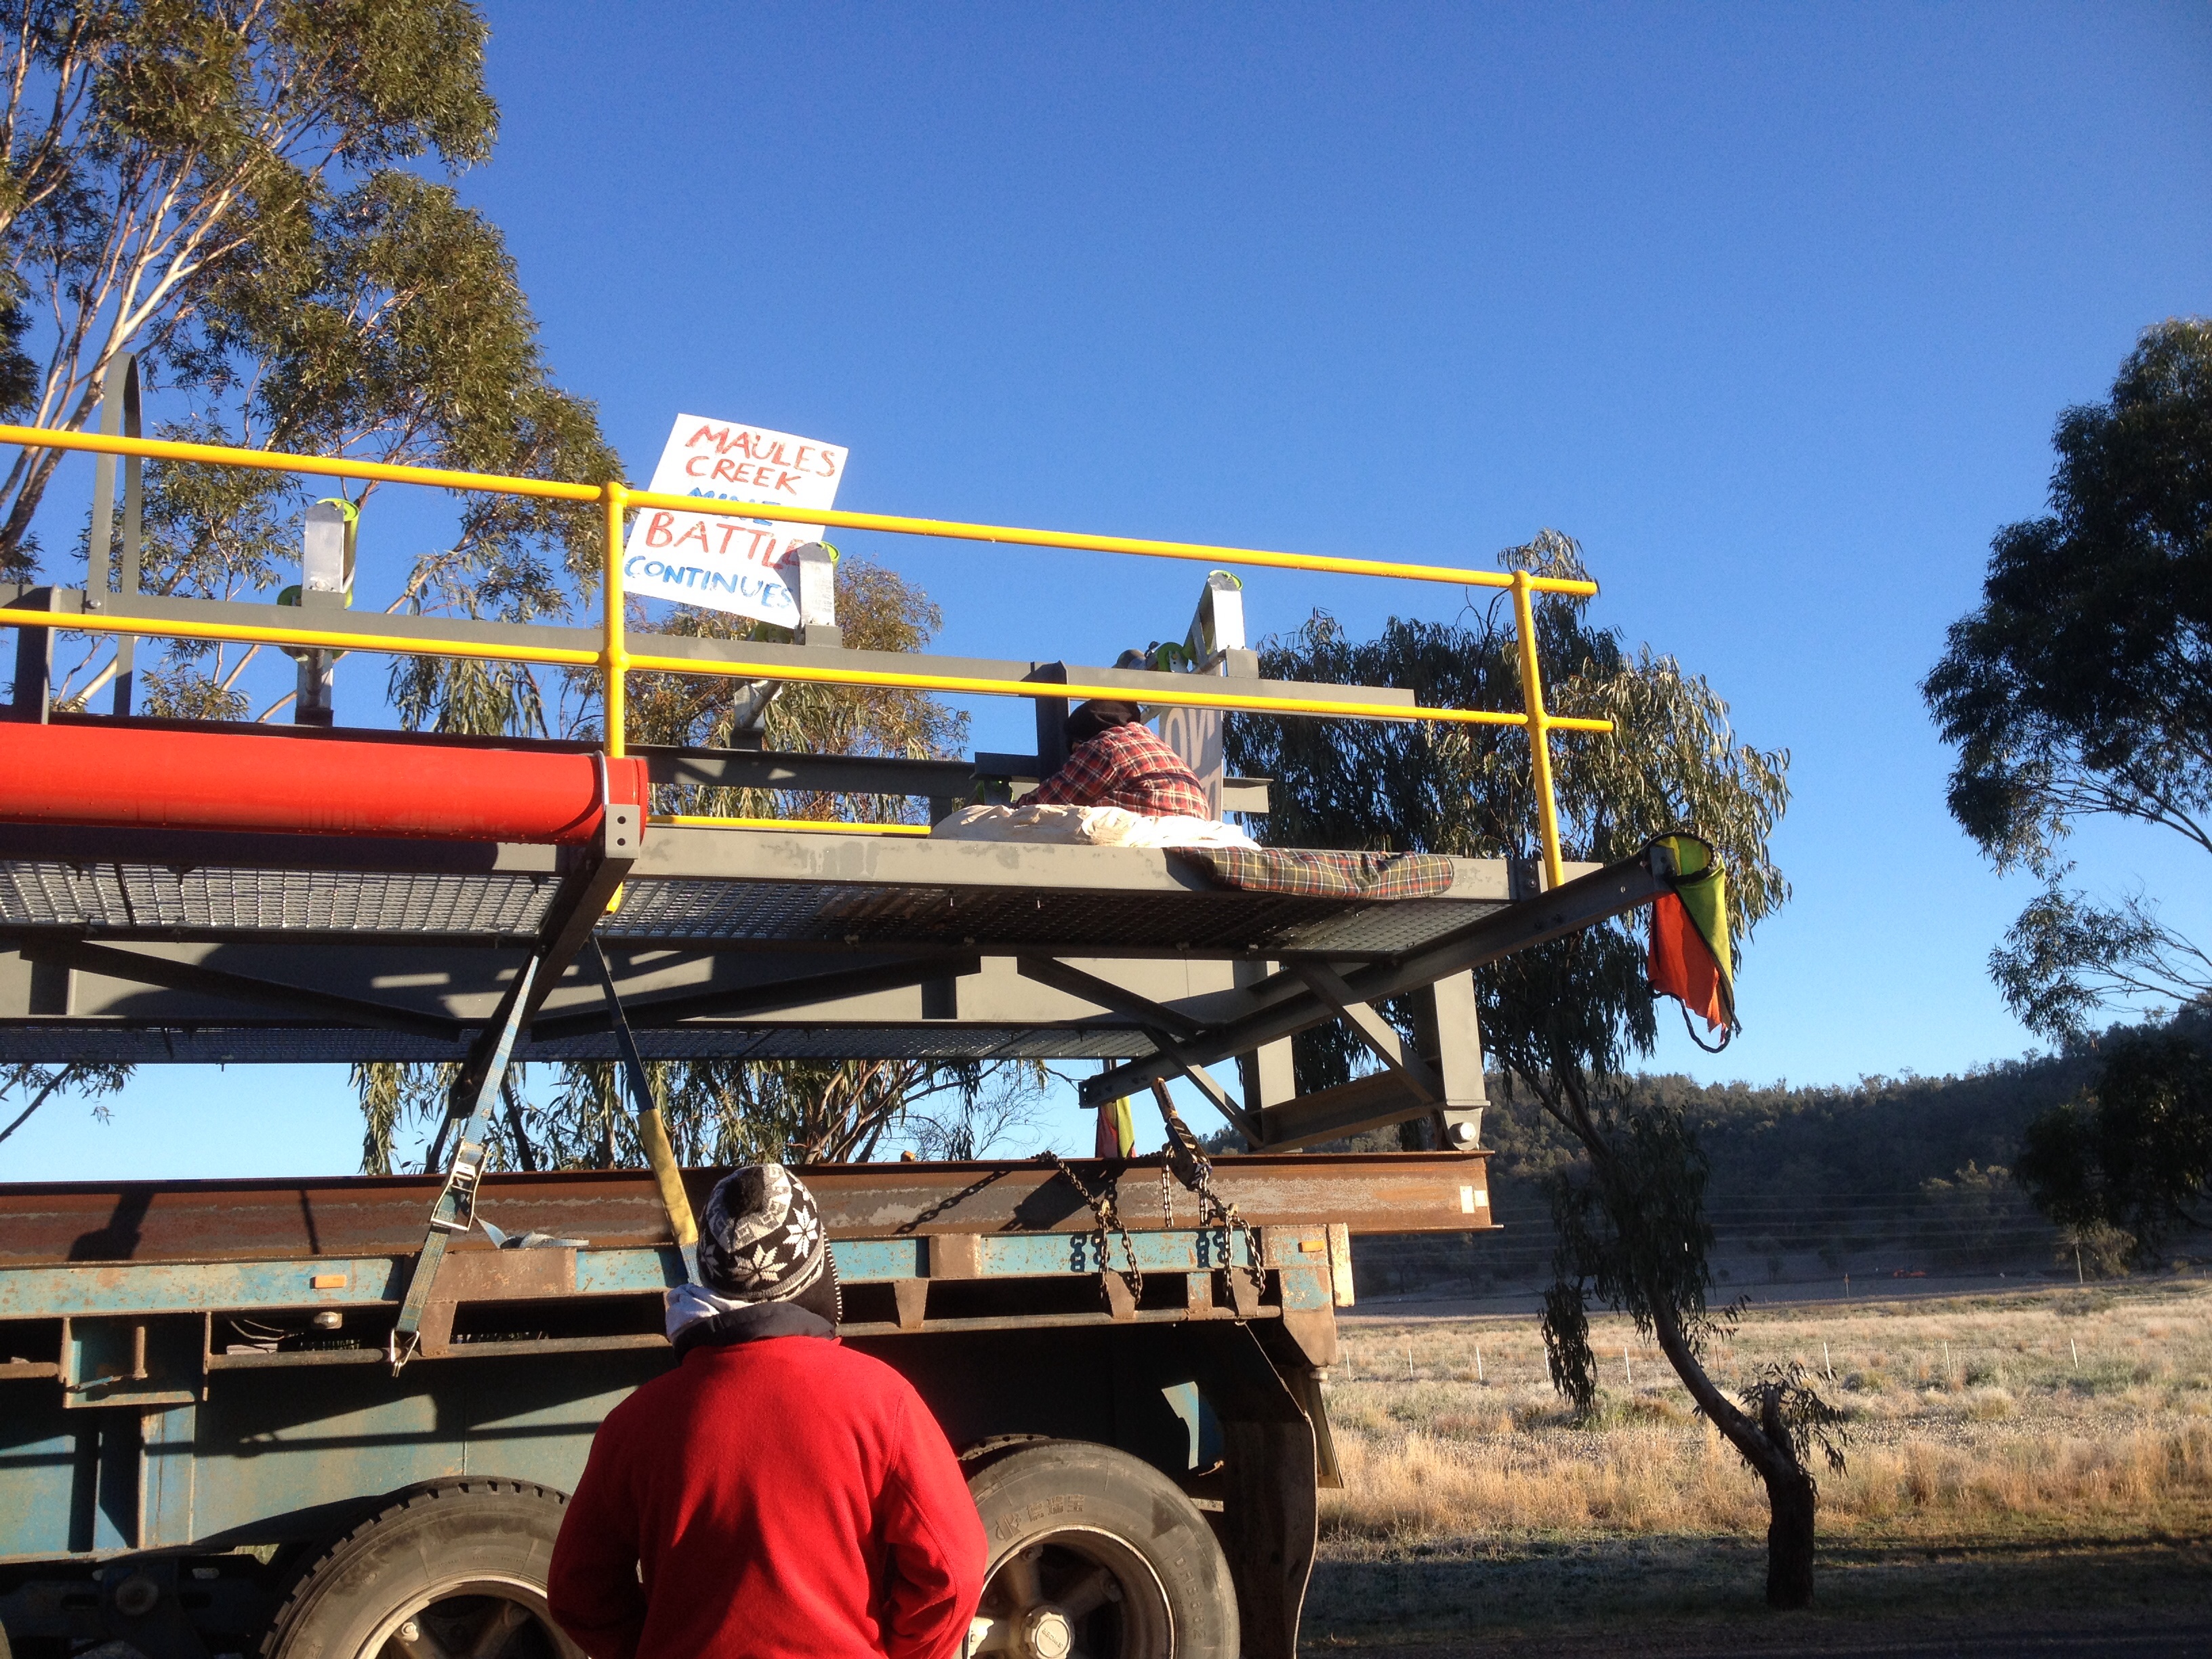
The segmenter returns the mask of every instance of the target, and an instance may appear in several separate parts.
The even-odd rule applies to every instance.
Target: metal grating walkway
[[[1462,880],[1446,896],[1379,902],[1218,889],[1155,852],[1072,847],[997,848],[959,843],[820,847],[833,837],[795,832],[653,831],[645,854],[598,931],[611,942],[759,948],[994,949],[1097,954],[1377,957],[1412,951],[1502,908],[1509,896],[1503,866],[1462,860]],[[0,836],[0,933],[64,933],[91,938],[223,940],[327,937],[358,942],[520,942],[542,933],[562,886],[565,866],[545,848],[479,848],[465,861],[428,842],[339,844],[333,838],[191,836],[110,830],[63,832],[30,856]],[[84,856],[53,856],[52,840],[82,845]]]
[[[302,933],[492,937],[503,939],[532,936],[540,927],[557,884],[550,876],[281,870],[108,861],[79,863],[45,860],[0,861],[0,927],[77,929],[88,933],[214,935]]]
[[[1293,971],[1301,958],[1372,976],[1447,955],[1530,908],[1525,876],[1501,861],[1460,860],[1444,894],[1395,901],[1230,890],[1160,850],[957,842],[653,824],[623,860],[588,848],[118,828],[0,825],[0,1060],[19,1062],[452,1061],[466,1055],[525,954],[563,937],[568,953],[515,1052],[521,1060],[603,1060],[616,1050],[597,988],[573,955],[594,924],[618,970],[641,1048],[652,1060],[1147,1060],[1166,1030],[1211,1030],[1311,998]]]
[[[1419,900],[1374,902],[1229,890],[1009,890],[901,883],[866,884],[650,879],[629,883],[622,908],[600,925],[602,936],[627,942],[720,941],[857,946],[1055,948],[1235,955],[1297,951],[1345,955],[1388,954],[1410,949],[1501,908],[1503,901]]]

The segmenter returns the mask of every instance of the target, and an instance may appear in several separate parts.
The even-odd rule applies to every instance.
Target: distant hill
[[[1996,1063],[1957,1077],[1867,1078],[1848,1087],[1697,1084],[1680,1075],[1639,1075],[1630,1086],[1635,1099],[1681,1110],[1712,1164],[1707,1207],[1717,1233],[1716,1259],[1737,1279],[1958,1272],[2051,1261],[2058,1240],[2008,1174],[2026,1124],[2038,1114],[2076,1095],[2094,1075],[2094,1055],[2073,1054]],[[1567,1140],[1531,1103],[1494,1089],[1484,1139],[1492,1149],[1492,1206],[1516,1237],[1476,1243],[1490,1278],[1525,1278],[1547,1270],[1552,1241],[1540,1178],[1570,1161]]]
[[[1706,1208],[1715,1227],[1717,1286],[1724,1300],[1731,1285],[1869,1280],[1897,1274],[1930,1276],[2058,1271],[2062,1241],[2009,1176],[2025,1126],[2038,1115],[2081,1093],[2096,1074],[2096,1049],[2089,1047],[2006,1061],[1942,1078],[1869,1076],[1849,1086],[1700,1085],[1680,1074],[1638,1074],[1627,1084],[1632,1099],[1681,1110],[1711,1164]],[[1542,1178],[1573,1162],[1571,1144],[1529,1100],[1511,1098],[1501,1077],[1492,1075],[1483,1143],[1492,1152],[1491,1208],[1503,1232],[1367,1238],[1354,1254],[1363,1294],[1392,1294],[1433,1288],[1479,1294],[1523,1291],[1548,1277],[1553,1242]],[[1399,1132],[1390,1127],[1313,1150],[1396,1151]],[[2175,1018],[2212,1033],[2212,1012],[2193,1007]],[[1224,1152],[1239,1139],[1226,1130],[1208,1143]]]
[[[1861,1285],[1891,1277],[2057,1272],[2065,1259],[2058,1231],[2036,1212],[2009,1173],[2026,1125],[2039,1114],[2079,1094],[2094,1078],[2095,1052],[2088,1048],[2006,1061],[1942,1078],[1869,1076],[1844,1087],[1698,1084],[1680,1074],[1639,1074],[1628,1084],[1632,1098],[1681,1110],[1711,1164],[1706,1205],[1717,1234],[1714,1259],[1721,1297],[1750,1285],[1834,1283],[1848,1274]],[[1492,1212],[1504,1231],[1484,1235],[1368,1238],[1354,1254],[1364,1295],[1433,1290],[1477,1295],[1527,1291],[1549,1276],[1553,1242],[1542,1178],[1573,1161],[1571,1142],[1528,1101],[1509,1097],[1503,1079],[1492,1076],[1483,1143],[1492,1150]],[[1396,1130],[1383,1130],[1335,1145],[1341,1149],[1395,1150]]]

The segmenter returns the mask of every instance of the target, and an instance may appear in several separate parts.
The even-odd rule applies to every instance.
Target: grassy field
[[[1751,1312],[1710,1357],[1714,1375],[1729,1388],[1775,1360],[1801,1363],[1850,1418],[1847,1471],[1822,1478],[1820,1617],[1830,1622],[2007,1618],[2151,1619],[2212,1604],[2212,1282],[2170,1280],[1969,1297]],[[1309,1621],[1309,1647],[1510,1635],[1523,1642],[1583,1621],[1726,1620],[1762,1632],[1764,1492],[1732,1451],[1696,1414],[1664,1359],[1622,1320],[1595,1322],[1606,1390],[1601,1423],[1572,1425],[1549,1386],[1534,1319],[1347,1322],[1344,1358],[1328,1386],[1346,1490],[1324,1496],[1323,1553]],[[1801,1620],[1792,1645],[1817,1646],[1818,1630]]]

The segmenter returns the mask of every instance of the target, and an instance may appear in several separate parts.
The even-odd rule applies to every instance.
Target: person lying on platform
[[[1145,724],[1135,705],[1100,699],[1081,703],[1068,715],[1066,726],[1070,751],[1067,762],[1021,802],[1022,805],[1118,806],[1133,812],[1157,817],[1213,817],[1204,787],[1185,762]]]

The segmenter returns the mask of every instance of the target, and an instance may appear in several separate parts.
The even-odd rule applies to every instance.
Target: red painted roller
[[[629,758],[603,761],[592,755],[435,744],[67,725],[0,723],[0,822],[535,842],[580,842],[598,832],[604,795],[617,804],[642,805],[647,787],[643,761]]]

